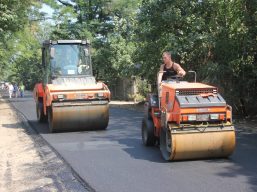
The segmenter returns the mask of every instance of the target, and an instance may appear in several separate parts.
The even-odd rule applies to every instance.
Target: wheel
[[[39,101],[36,103],[36,108],[37,120],[40,122],[46,122],[47,121],[47,117],[44,113],[43,108],[43,103]]]
[[[166,128],[161,128],[160,137],[160,148],[162,155],[165,160],[171,160],[172,146],[172,141],[170,131]]]
[[[52,107],[49,107],[48,110],[48,122],[49,132],[52,133],[54,132],[53,123],[53,122]]]
[[[154,135],[154,126],[153,121],[145,118],[142,120],[142,124],[141,131],[143,144],[147,146],[153,146],[156,142],[156,137]]]
[[[149,102],[145,102],[144,107],[144,118],[147,119],[151,119],[149,112],[150,108],[149,107]]]

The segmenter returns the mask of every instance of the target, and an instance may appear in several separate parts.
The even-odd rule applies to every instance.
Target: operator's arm
[[[177,73],[179,75],[182,77],[183,77],[187,74],[186,73],[184,70],[179,64],[175,63],[174,64],[174,69]]]
[[[161,82],[163,74],[164,73],[159,73],[162,72],[164,68],[164,64],[163,63],[160,67],[160,72],[158,73],[157,82],[158,84],[157,85],[159,86]]]

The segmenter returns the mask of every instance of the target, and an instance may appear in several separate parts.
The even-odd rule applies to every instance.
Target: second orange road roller
[[[42,51],[42,82],[36,84],[33,93],[36,104],[37,119],[41,122],[48,121],[50,132],[67,131],[102,130],[108,126],[109,116],[109,110],[110,92],[106,84],[102,82],[97,82],[93,75],[90,50],[90,42],[85,40],[48,40],[43,42]]]
[[[236,142],[235,135],[235,130],[232,121],[232,109],[218,92],[216,87],[201,83],[194,82],[180,81],[177,76],[172,78],[161,83],[161,88],[158,94],[151,94],[149,95],[145,104],[144,115],[142,123],[142,141],[147,146],[152,146],[159,142],[161,153],[164,159],[169,161],[176,160],[201,159],[227,157],[231,155],[234,151]]]

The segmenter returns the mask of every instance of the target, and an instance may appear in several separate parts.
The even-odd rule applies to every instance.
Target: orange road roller
[[[218,92],[216,87],[201,83],[194,82],[180,81],[177,77],[161,82],[161,88],[158,94],[149,94],[144,107],[144,116],[141,127],[143,144],[147,146],[152,146],[158,143],[163,157],[167,161],[180,160],[204,159],[211,158],[220,158],[230,156],[234,151],[236,142],[235,135],[235,130],[232,121],[232,109]]]
[[[90,45],[89,41],[83,40],[48,40],[43,42],[42,53],[42,82],[36,84],[33,93],[36,104],[36,112],[38,121],[43,122],[48,121],[50,132],[67,131],[103,130],[107,128],[109,119],[109,110],[110,92],[107,86],[102,82],[97,82],[93,74],[92,69],[90,49]]]

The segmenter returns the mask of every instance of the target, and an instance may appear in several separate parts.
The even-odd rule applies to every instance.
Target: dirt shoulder
[[[21,116],[13,110],[11,106],[7,101],[0,98],[0,173],[0,191],[10,192],[25,191],[76,191],[93,191],[85,185],[65,162],[48,146],[41,136],[34,132],[34,130],[24,123]]]

